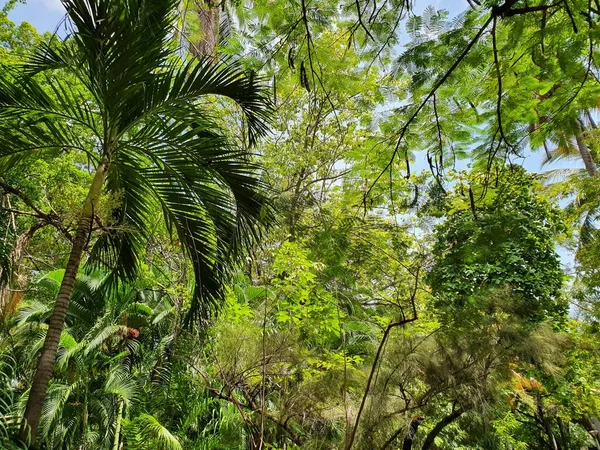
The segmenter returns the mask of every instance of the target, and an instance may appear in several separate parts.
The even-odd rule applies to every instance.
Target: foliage
[[[555,248],[555,237],[565,230],[559,210],[535,193],[537,181],[518,167],[511,166],[491,180],[485,180],[486,174],[472,173],[465,177],[459,174],[453,194],[445,201],[445,221],[436,228],[437,239],[433,251],[434,262],[428,277],[433,294],[437,296],[436,308],[440,310],[447,308],[469,311],[476,309],[487,315],[493,311],[494,305],[486,300],[485,292],[492,290],[506,290],[509,294],[505,301],[512,301],[513,305],[507,310],[516,317],[539,321],[551,315],[564,313],[565,304],[560,297],[563,275]]]
[[[598,82],[597,77],[598,6],[593,2],[469,1],[465,11],[447,11],[405,0],[199,1],[68,1],[68,37],[39,36],[28,24],[15,25],[0,13],[0,116],[0,447],[10,449],[26,404],[71,251],[98,168],[108,165],[107,177],[84,230],[83,265],[76,273],[40,424],[39,449],[252,449],[505,449],[560,450],[600,447],[600,393],[598,236],[597,129]],[[578,166],[538,175],[536,150],[544,149],[543,163]],[[207,59],[193,46],[209,38],[218,41]],[[204,30],[205,13],[223,20],[216,29]]]

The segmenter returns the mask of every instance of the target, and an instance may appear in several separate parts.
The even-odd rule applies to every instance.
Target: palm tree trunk
[[[52,314],[44,343],[32,383],[19,436],[22,441],[29,444],[30,448],[35,448],[41,414],[55,362],[60,338],[68,309],[70,298],[81,261],[83,252],[89,237],[93,216],[98,203],[109,166],[108,159],[104,156],[98,167],[82,209],[76,232],[72,242],[72,248]]]
[[[123,414],[124,404],[124,400],[120,399],[122,400],[119,400],[119,406],[117,415],[116,419],[114,439],[113,443],[112,450],[119,450],[120,435],[122,418]]]
[[[580,154],[583,161],[586,169],[588,173],[591,177],[595,177],[597,173],[597,168],[595,162],[586,142],[583,136],[583,130],[581,125],[578,120],[577,125],[577,129],[575,137]]]

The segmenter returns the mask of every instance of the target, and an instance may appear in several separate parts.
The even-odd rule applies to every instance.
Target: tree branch
[[[420,267],[418,268],[416,274],[414,288],[410,300],[414,316],[409,319],[403,314],[402,320],[390,324],[386,327],[375,356],[360,405],[348,442],[345,448],[347,450],[351,450],[355,440],[362,413],[367,400],[376,370],[386,342],[392,329],[413,322],[417,320],[417,314],[415,300],[418,287]]]
[[[54,226],[58,230],[71,242],[72,237],[68,230],[61,224],[57,214],[53,213],[48,214],[43,211],[23,192],[7,183],[4,179],[0,178],[0,188],[6,193],[15,195],[19,198],[30,208],[34,211],[36,216],[43,220],[47,224]],[[19,212],[22,214],[27,214],[24,212]]]
[[[510,9],[507,10],[502,13],[501,16],[503,18],[526,14],[528,13],[541,11],[544,12],[548,11],[548,10],[559,6],[559,4],[553,4],[549,5],[542,5],[529,7]]]
[[[369,38],[374,42],[375,40],[373,36],[363,22],[362,17],[362,12],[360,6],[359,0],[355,0],[355,4],[357,12],[358,23],[360,26],[365,32],[368,38]]]
[[[444,428],[457,419],[466,411],[461,408],[458,409],[453,411],[436,424],[434,428],[430,431],[425,440],[422,446],[421,450],[427,450],[431,449],[434,443],[435,439]]]
[[[392,165],[400,149],[401,144],[408,129],[417,117],[423,108],[438,90],[452,74],[468,54],[473,47],[479,40],[492,21],[495,16],[494,10],[484,24],[461,53],[452,65],[438,80],[423,101],[419,105],[401,129],[398,139],[391,157],[389,161],[384,168],[376,178],[367,191],[364,196],[364,203],[374,187],[386,171],[391,170]],[[507,0],[506,4],[512,5],[516,0]]]
[[[509,148],[509,149],[513,150],[513,146],[509,142],[505,134],[502,121],[501,105],[502,103],[502,75],[500,69],[497,46],[496,37],[496,29],[497,17],[494,17],[493,21],[492,30],[492,44],[494,60],[494,64],[496,72],[498,86],[496,108],[496,114],[498,122],[498,126],[501,138]]]

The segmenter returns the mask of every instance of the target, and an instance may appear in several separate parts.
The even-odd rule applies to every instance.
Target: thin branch
[[[395,159],[399,152],[401,144],[408,129],[412,123],[417,117],[423,108],[427,103],[452,74],[468,54],[473,47],[479,40],[492,21],[495,16],[494,11],[489,17],[452,65],[435,84],[428,94],[409,118],[400,131],[399,137],[391,157],[389,161],[373,182],[365,194],[363,201],[366,203],[367,198],[374,187],[386,171],[390,170]]]
[[[404,314],[402,320],[391,323],[387,326],[384,332],[374,359],[361,402],[355,421],[354,426],[352,430],[347,444],[345,448],[347,450],[351,450],[355,440],[362,413],[368,397],[373,379],[378,366],[386,342],[392,329],[416,321],[418,317],[417,314],[415,301],[419,280],[419,274],[420,268],[418,268],[416,274],[414,288],[410,300],[412,307],[413,317],[407,319]]]
[[[430,161],[430,168],[434,177],[442,191],[445,192],[445,190],[440,179],[440,174],[444,172],[443,161],[443,149],[442,130],[439,116],[437,108],[437,101],[435,93],[433,96],[433,108],[434,114],[436,121],[436,125],[438,141],[439,157],[439,167],[438,165],[438,161],[437,157],[435,161],[436,169],[436,174],[433,173],[433,167]]]
[[[508,17],[526,14],[528,13],[541,11],[546,13],[548,10],[559,6],[561,4],[552,4],[550,5],[543,5],[528,7],[521,8],[509,9],[500,16],[504,18]]]
[[[30,215],[37,216],[48,224],[53,226],[63,234],[68,240],[72,240],[72,237],[68,230],[61,224],[58,216],[54,213],[47,214],[43,211],[22,191],[8,184],[4,179],[0,178],[0,188],[6,193],[15,195],[19,198],[30,208],[36,213]],[[21,214],[25,214],[25,212],[20,212]]]
[[[253,404],[240,402],[235,396],[231,389],[228,387],[229,394],[225,394],[222,390],[210,386],[210,378],[199,368],[190,362],[186,363],[202,377],[206,384],[206,388],[213,397],[226,401],[235,405],[239,410],[242,409],[255,413],[260,412]],[[297,445],[301,446],[301,437],[296,434],[286,423],[269,414],[264,413],[264,417],[286,432],[290,440]],[[242,418],[246,420],[245,415],[241,411]]]
[[[566,11],[566,12],[569,17],[571,21],[572,26],[574,33],[578,33],[578,29],[573,15],[567,1],[565,0],[563,0],[564,7]]]
[[[360,26],[365,32],[368,37],[375,43],[375,39],[371,33],[365,25],[362,19],[362,12],[360,6],[359,0],[355,0],[356,9],[357,11],[358,23]]]
[[[301,20],[304,24],[306,32],[307,46],[307,50],[309,62],[310,67],[313,80],[312,80],[314,85],[314,79],[315,73],[313,61],[312,56],[312,49],[313,45],[310,31],[308,18],[307,11],[306,0],[301,0],[302,14]]]
[[[496,114],[498,122],[498,126],[501,138],[511,150],[514,150],[513,146],[509,142],[505,134],[502,121],[502,116],[501,109],[503,88],[502,87],[502,76],[500,68],[496,38],[496,27],[497,19],[495,16],[493,20],[492,31],[492,46],[493,50],[494,62],[497,78],[498,86],[496,108]]]
[[[12,208],[0,207],[1,210],[8,212],[12,214],[29,216],[31,217],[42,218],[36,213],[31,213],[31,212],[14,209]],[[15,227],[14,220],[12,218],[11,223],[13,225],[13,229]]]

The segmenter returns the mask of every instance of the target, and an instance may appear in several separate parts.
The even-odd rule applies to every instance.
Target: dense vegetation
[[[31,25],[10,21],[11,0],[0,11],[0,448],[143,450],[309,449],[420,449],[551,450],[600,449],[600,208],[598,106],[600,102],[600,4],[595,0],[472,0],[450,4],[452,13],[415,0],[62,0],[66,15],[61,35],[39,34]]]

